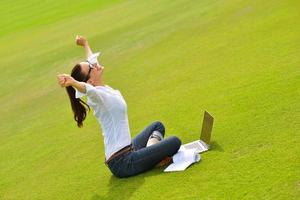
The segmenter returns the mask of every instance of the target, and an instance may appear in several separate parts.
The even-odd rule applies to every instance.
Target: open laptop
[[[183,145],[182,144],[181,148],[188,149],[196,149],[196,152],[199,153],[207,151],[209,149],[209,145],[210,141],[214,118],[206,111],[204,113],[204,117],[203,121],[201,134],[200,139]]]

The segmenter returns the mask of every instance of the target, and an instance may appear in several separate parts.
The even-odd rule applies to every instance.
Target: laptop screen
[[[206,111],[205,110],[204,117],[202,127],[202,129],[200,139],[201,140],[207,144],[208,145],[210,143],[211,133],[213,125],[214,118]]]

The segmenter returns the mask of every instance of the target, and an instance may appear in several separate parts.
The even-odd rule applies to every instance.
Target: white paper
[[[186,162],[182,163],[176,163],[176,164],[174,163],[170,164],[164,171],[164,172],[179,171],[183,171],[192,163]]]
[[[196,149],[191,149],[185,150],[187,149],[180,148],[178,152],[173,156],[173,163],[168,166],[164,171],[165,172],[177,171],[181,171],[185,170],[188,166],[192,164],[192,163],[199,162],[201,158],[200,156],[201,155],[197,153]]]
[[[97,59],[97,58],[100,54],[100,52],[97,52],[95,53],[88,57],[90,58],[87,59],[89,63],[94,64],[99,64],[98,60]]]

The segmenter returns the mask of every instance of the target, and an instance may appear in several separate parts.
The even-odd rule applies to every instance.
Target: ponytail
[[[67,86],[69,87],[66,87],[67,92],[70,99],[71,106],[74,114],[74,118],[77,123],[77,125],[80,129],[83,125],[83,121],[85,120],[87,113],[87,111],[90,111],[90,107],[83,101],[79,98],[76,98],[75,95],[75,89],[71,86]],[[76,64],[72,70],[71,75],[75,80],[80,81],[84,81],[86,78],[84,74],[82,73],[80,64]]]
[[[83,125],[83,121],[85,120],[87,113],[87,111],[90,111],[90,107],[83,101],[79,98],[75,98],[75,89],[71,86],[67,86],[69,87],[66,87],[67,92],[70,99],[71,106],[74,114],[74,118],[77,123],[77,125],[80,129]]]

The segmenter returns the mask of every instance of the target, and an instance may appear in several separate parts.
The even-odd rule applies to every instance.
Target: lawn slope
[[[0,45],[1,67],[0,102],[1,106],[0,125],[0,199],[92,199],[274,199],[300,199],[300,194],[300,131],[300,58],[300,44],[299,1],[294,0],[252,1],[247,0],[217,1],[193,1],[173,0],[145,1],[71,1],[0,1]],[[84,128],[77,129],[66,92],[56,84],[56,74],[69,73],[74,64],[85,59],[83,50],[73,44],[76,33],[88,37],[92,49],[102,52],[101,60],[105,67],[104,77],[105,83],[120,90],[127,102],[130,128],[133,137],[154,120],[161,120],[166,125],[166,136],[177,135],[185,143],[198,138],[204,110],[208,110],[215,118],[210,152],[202,154],[202,160],[181,173],[163,173],[162,167],[128,179],[116,179],[103,163],[104,151],[101,130],[91,111],[84,124]]]

